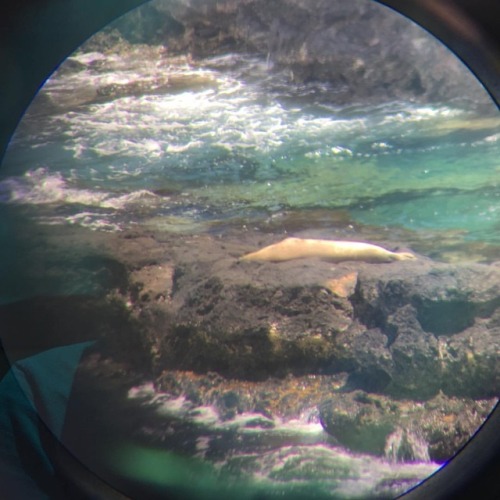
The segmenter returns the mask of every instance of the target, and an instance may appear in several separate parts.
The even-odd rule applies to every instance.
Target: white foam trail
[[[457,117],[466,113],[462,110],[445,106],[412,106],[406,105],[404,111],[386,113],[381,122],[381,125],[396,123],[411,123],[435,120],[444,120]]]
[[[51,173],[46,168],[40,168],[18,177],[10,177],[0,181],[0,202],[15,204],[35,205],[56,204],[79,204],[91,207],[107,208],[121,210],[139,205],[150,206],[160,201],[160,197],[148,190],[140,190],[121,195],[117,195],[107,192],[70,187],[60,172]],[[82,212],[77,216],[82,217],[90,213]]]
[[[242,432],[262,432],[263,428],[267,432],[282,433],[302,435],[323,434],[324,432],[317,416],[317,411],[315,407],[303,411],[301,415],[288,419],[276,417],[272,418],[267,417],[260,413],[252,412],[241,412],[229,419],[222,418],[216,407],[211,405],[195,405],[183,396],[174,396],[168,393],[156,390],[151,382],[129,390],[128,397],[144,400],[145,404],[157,407],[158,413],[167,416],[176,416],[200,424],[209,425],[214,429],[238,429]]]
[[[157,395],[151,402],[152,404],[157,405],[156,412],[161,415],[172,416],[182,416],[186,414],[189,409],[193,406],[184,396],[180,396],[175,398],[168,398],[167,396]]]
[[[206,458],[214,438],[220,439],[221,432],[233,436],[225,455],[214,465],[221,470],[228,469],[266,488],[285,488],[311,484],[342,498],[364,498],[380,491],[389,494],[401,494],[437,470],[441,465],[427,461],[415,461],[411,463],[398,463],[379,457],[350,452],[340,447],[328,444],[329,438],[317,420],[317,411],[313,408],[306,409],[294,419],[269,418],[254,412],[244,412],[224,421],[215,407],[210,405],[195,405],[183,396],[175,396],[155,389],[151,382],[129,389],[129,397],[141,400],[144,405],[154,407],[159,415],[181,419],[198,425],[200,435],[195,436],[195,456],[202,459]],[[250,449],[246,440],[251,439]],[[243,448],[237,448],[240,441]]]
[[[132,387],[128,392],[128,398],[133,399],[145,399],[150,398],[154,396],[156,392],[153,382],[149,382],[138,386]]]
[[[213,426],[220,422],[220,418],[216,409],[210,406],[198,406],[189,412],[189,418],[194,422],[201,425],[209,426]]]
[[[428,444],[423,437],[410,429],[398,428],[387,437],[384,453],[387,458],[393,462],[405,462],[409,461],[422,462],[430,462]]]
[[[105,200],[108,194],[90,190],[70,188],[60,172],[50,173],[46,168],[40,168],[29,172],[19,177],[10,177],[0,181],[0,188],[1,200],[7,203],[18,204],[30,204],[37,205],[57,203],[75,203],[98,206]]]
[[[40,220],[40,222],[51,225],[58,225],[67,223],[84,227],[93,231],[116,232],[122,231],[124,229],[120,224],[114,223],[105,218],[100,217],[95,214],[88,212],[82,212],[75,215],[62,218],[46,218],[44,222]]]

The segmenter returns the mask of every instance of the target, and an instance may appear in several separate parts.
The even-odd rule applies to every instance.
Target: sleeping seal
[[[263,248],[263,249],[245,255],[239,260],[248,261],[266,261],[279,262],[302,258],[317,257],[334,262],[347,261],[360,261],[378,263],[387,263],[398,260],[412,260],[417,258],[412,254],[407,252],[392,252],[376,245],[360,242],[326,240],[312,239],[305,239],[290,237],[278,243]]]

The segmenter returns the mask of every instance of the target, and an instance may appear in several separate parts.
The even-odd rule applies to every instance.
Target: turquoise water
[[[284,87],[282,75],[272,73],[259,58],[231,55],[191,64],[182,59],[157,61],[131,54],[109,57],[96,53],[76,55],[72,60],[80,63],[79,71],[59,71],[47,82],[20,126],[5,158],[0,185],[0,200],[7,205],[36,207],[36,216],[42,223],[79,224],[98,230],[123,230],[135,221],[154,225],[158,217],[176,216],[184,224],[247,219],[251,221],[291,211],[322,209],[345,212],[355,223],[388,228],[401,228],[424,236],[426,231],[460,231],[463,241],[498,243],[500,218],[499,155],[500,123],[493,107],[486,113],[453,103],[426,105],[395,103],[372,106],[336,107],[324,102],[329,88],[309,86]],[[167,71],[176,91],[155,90]],[[149,92],[138,93],[129,86],[138,79]]]
[[[194,234],[244,230],[249,226],[280,233],[320,228],[325,238],[343,231],[349,238],[394,241],[420,253],[445,259],[451,249],[463,259],[497,260],[500,237],[500,123],[492,103],[489,111],[454,101],[429,105],[399,102],[376,105],[335,106],[328,102],[329,85],[291,85],[284,74],[273,72],[263,59],[247,55],[230,55],[196,62],[149,52],[123,52],[118,54],[78,53],[46,83],[19,126],[2,165],[0,181],[0,209],[4,222],[0,229],[2,256],[13,265],[2,270],[2,303],[45,291],[19,284],[20,269],[27,264],[16,246],[21,235],[42,227],[81,227],[97,233],[120,232],[139,226],[172,233]],[[234,482],[228,494],[297,498],[361,497],[374,493],[400,492],[439,467],[432,463],[394,464],[378,458],[352,454],[331,446],[317,419],[299,419],[293,431],[277,428],[279,447],[251,452],[237,451],[226,462],[200,466],[198,482],[193,488],[205,488],[211,495],[220,495],[220,484],[215,476]],[[111,457],[119,472],[146,482],[188,482],[194,462],[164,450],[128,445]],[[207,419],[191,432],[197,440],[208,434],[217,436],[232,423],[212,421],[205,407]],[[235,422],[228,435],[244,440],[255,431]],[[168,410],[182,421],[192,415],[174,400]],[[75,294],[85,292],[86,283],[71,291],[47,283],[47,290]],[[58,251],[44,262],[57,267]],[[178,477],[160,474],[175,467]],[[292,435],[297,445],[286,444]]]

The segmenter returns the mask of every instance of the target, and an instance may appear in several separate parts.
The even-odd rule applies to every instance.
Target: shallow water
[[[263,59],[249,55],[233,55],[193,62],[186,58],[169,58],[157,48],[144,53],[131,51],[109,56],[98,53],[77,53],[47,81],[17,130],[4,160],[0,181],[0,204],[8,223],[2,227],[2,251],[11,261],[15,256],[11,235],[23,230],[23,221],[44,225],[81,226],[94,231],[117,232],[141,225],[155,230],[190,234],[252,228],[282,232],[319,228],[325,238],[342,232],[352,238],[393,241],[422,253],[444,257],[450,244],[464,259],[495,260],[500,239],[500,121],[492,111],[486,114],[454,102],[430,105],[398,102],[378,105],[338,107],[327,103],[328,85],[291,86],[284,75],[273,71]],[[211,407],[194,407],[183,399],[155,393],[151,386],[133,389],[129,397],[152,398],[173,428],[188,426],[195,458],[207,458],[218,447],[226,450],[218,462],[215,453],[209,461],[213,468],[201,475],[200,485],[215,491],[221,486],[213,477],[232,480],[239,495],[265,491],[268,499],[277,496],[321,498],[398,494],[439,467],[436,463],[395,464],[383,459],[353,454],[333,445],[313,414],[253,427],[247,423],[256,417],[244,414],[223,422]],[[148,483],[151,470],[177,465],[182,482],[192,463],[161,450],[126,445],[113,459],[121,473],[136,474]]]
[[[151,383],[130,388],[128,397],[140,401],[144,406],[153,408],[165,421],[163,430],[152,431],[148,426],[138,431],[149,435],[150,446],[139,446],[135,443],[120,443],[116,449],[107,450],[115,464],[116,472],[158,486],[161,482],[186,486],[184,475],[196,464],[205,464],[196,483],[191,486],[197,498],[211,498],[213,494],[225,495],[230,499],[235,493],[244,498],[255,498],[256,494],[268,498],[280,497],[293,498],[348,498],[387,497],[402,493],[424,477],[434,472],[440,465],[427,460],[408,463],[398,463],[393,460],[348,452],[334,443],[319,423],[316,408],[311,408],[292,418],[266,418],[261,414],[243,413],[224,419],[213,406],[196,405],[181,396],[177,397],[156,390]],[[169,468],[173,459],[182,474],[176,478],[151,473],[151,468],[160,467]],[[171,458],[174,450],[180,455],[191,454],[196,460],[185,463]]]
[[[4,162],[0,184],[0,199],[5,203],[33,206],[45,223],[72,223],[103,230],[121,230],[136,222],[153,223],[159,217],[178,217],[179,224],[200,223],[206,228],[216,221],[251,220],[307,209],[343,210],[354,223],[387,228],[403,228],[423,237],[427,231],[460,231],[462,240],[498,243],[500,215],[499,159],[500,121],[494,114],[488,117],[456,104],[426,105],[403,103],[338,108],[324,103],[325,88],[297,87],[287,90],[282,83],[283,75],[271,73],[264,61],[254,57],[230,55],[194,64],[182,59],[169,60],[153,54],[138,68],[140,55],[132,53],[107,58],[97,53],[76,55],[71,60],[80,62],[79,71],[59,71],[46,84],[17,131]],[[141,92],[136,89],[138,81],[142,83]]]

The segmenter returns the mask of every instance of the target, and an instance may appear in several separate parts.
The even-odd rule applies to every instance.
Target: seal
[[[290,237],[282,241],[263,248],[257,251],[244,255],[239,259],[243,261],[262,261],[281,262],[296,259],[318,257],[332,262],[351,261],[361,261],[375,263],[387,263],[400,260],[413,260],[417,258],[410,252],[393,252],[376,245],[362,242],[309,239],[305,239]]]

